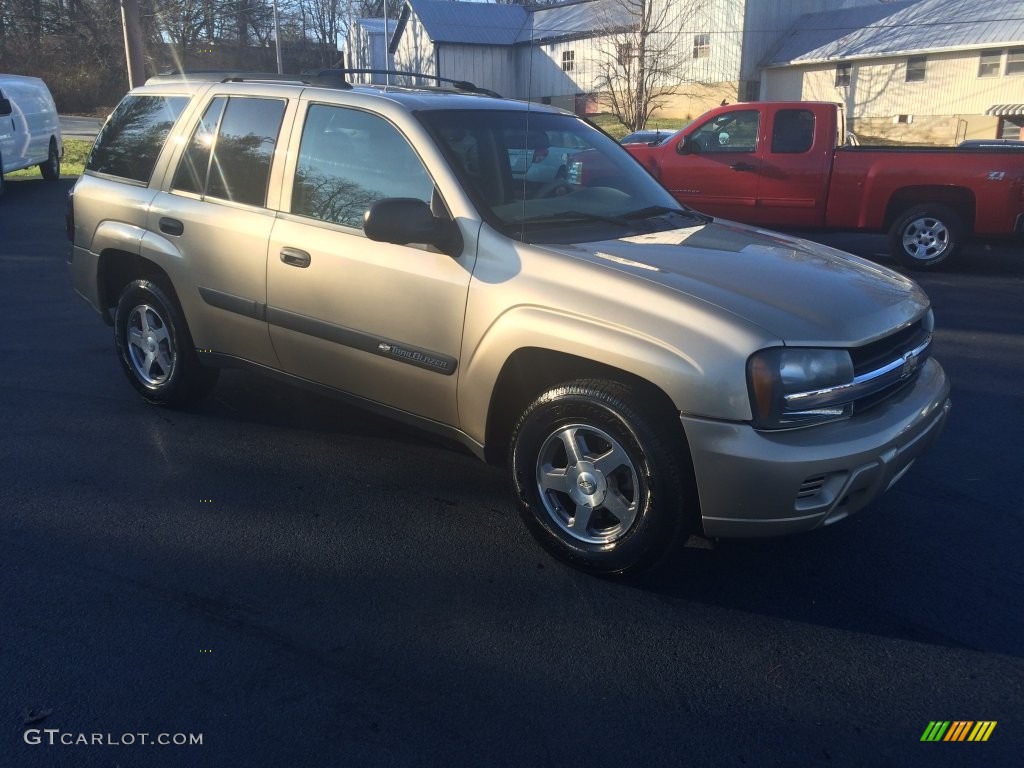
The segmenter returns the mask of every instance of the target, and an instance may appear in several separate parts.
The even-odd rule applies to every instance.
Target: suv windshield
[[[423,111],[418,115],[434,137],[487,222],[512,237],[527,242],[564,243],[594,241],[635,233],[659,231],[692,225],[704,220],[701,215],[680,206],[617,142],[584,121],[567,114],[513,110]]]

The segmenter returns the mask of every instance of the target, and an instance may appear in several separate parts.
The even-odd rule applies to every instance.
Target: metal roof
[[[910,2],[880,3],[824,13],[807,14],[799,18],[762,65],[767,67],[834,60],[897,55],[932,51],[1024,45],[1024,0],[914,0]]]
[[[407,4],[416,14],[430,38],[433,42],[487,45],[511,45],[515,43],[520,33],[528,24],[529,13],[522,6],[490,3],[462,2],[455,0],[407,0]]]
[[[359,18],[355,23],[369,34],[378,34],[383,35],[385,31],[384,19],[380,18]],[[397,19],[388,19],[388,31],[393,32],[397,23]]]
[[[600,31],[621,29],[636,24],[635,15],[630,12],[628,4],[620,0],[576,0],[563,4],[530,8],[528,27],[523,30],[518,39],[519,43],[539,42],[555,39],[593,36]]]

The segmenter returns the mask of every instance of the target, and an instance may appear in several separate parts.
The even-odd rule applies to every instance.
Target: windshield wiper
[[[710,221],[710,218],[691,209],[685,208],[673,208],[656,205],[621,214],[621,219],[632,220],[647,219],[665,215],[672,214],[705,222]]]
[[[631,228],[634,224],[628,219],[621,216],[612,216],[572,210],[554,212],[529,217],[514,219],[506,222],[506,226],[517,226],[527,224],[551,224],[583,221],[608,223],[625,228]]]

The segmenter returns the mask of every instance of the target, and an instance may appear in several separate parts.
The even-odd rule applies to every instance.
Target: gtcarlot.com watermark
[[[146,732],[130,733],[98,733],[68,732],[50,728],[46,729],[31,728],[24,731],[23,738],[25,743],[32,746],[44,745],[51,746],[132,746],[140,745],[157,746],[201,746],[203,742],[203,733],[158,733],[154,734]]]

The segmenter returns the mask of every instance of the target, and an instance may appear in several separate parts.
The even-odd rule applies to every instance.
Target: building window
[[[1008,51],[1007,57],[1005,75],[1024,74],[1024,48],[1013,48]]]
[[[575,56],[574,50],[567,50],[562,52],[562,56],[561,67],[563,71],[570,72],[574,70]]]
[[[711,48],[710,34],[695,34],[693,41],[693,59],[706,58],[710,56]]]
[[[896,116],[895,122],[898,124],[911,124],[913,121],[913,115],[905,114],[900,114]]]
[[[630,60],[634,58],[633,45],[631,41],[628,41],[617,45],[616,51],[618,64],[624,67],[628,66]]]
[[[852,64],[846,63],[844,64],[838,64],[836,68],[835,83],[835,87],[848,87],[851,83]]]
[[[978,77],[985,77],[998,76],[1000,72],[1002,53],[997,50],[987,50],[981,52],[979,60]]]
[[[926,72],[927,56],[916,56],[907,58],[905,82],[923,82],[926,78]]]
[[[1020,140],[1024,135],[1024,117],[1008,116],[1006,117],[1001,117],[997,137],[1003,139]]]

